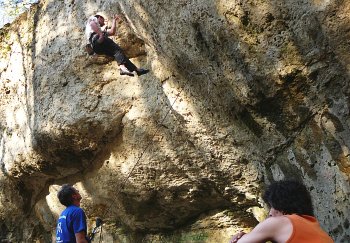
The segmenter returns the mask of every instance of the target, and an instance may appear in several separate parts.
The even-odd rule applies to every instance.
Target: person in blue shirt
[[[80,207],[80,202],[82,198],[78,190],[68,184],[64,184],[60,189],[57,194],[58,199],[62,205],[66,206],[66,208],[60,215],[57,223],[56,236],[56,243],[88,243],[90,242],[87,236],[87,229],[86,216],[84,212]]]

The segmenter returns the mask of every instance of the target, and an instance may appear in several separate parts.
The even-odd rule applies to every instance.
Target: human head
[[[93,16],[97,18],[98,22],[101,27],[104,26],[105,22],[103,21],[105,21],[104,17],[98,14],[97,15]]]
[[[276,210],[280,212],[280,214],[290,214],[307,215],[314,216],[312,203],[310,194],[306,188],[303,184],[297,181],[291,180],[283,180],[274,182],[267,188],[263,196],[263,200],[268,204],[271,209],[270,216],[278,216],[278,212]]]
[[[80,201],[82,198],[78,190],[77,190],[72,186],[68,184],[64,184],[60,189],[57,194],[57,196],[61,204],[67,207],[71,205],[81,206],[80,205]]]

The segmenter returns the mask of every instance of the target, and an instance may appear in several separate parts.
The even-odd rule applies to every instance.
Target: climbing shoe
[[[141,69],[136,70],[137,75],[140,76],[148,73],[150,71],[148,69],[144,69],[140,68]]]
[[[120,70],[120,75],[123,75],[134,76],[134,74],[132,72],[124,70]]]

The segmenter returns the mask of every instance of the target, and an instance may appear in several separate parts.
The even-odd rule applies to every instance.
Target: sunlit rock
[[[103,238],[105,242],[219,242],[227,242],[231,234],[239,230],[248,230],[265,217],[261,194],[267,183],[285,178],[302,179],[314,198],[315,213],[324,229],[338,242],[349,242],[350,190],[349,181],[350,169],[349,148],[350,144],[349,115],[349,3],[345,1],[276,1],[241,1],[237,0],[195,1],[178,0],[172,1],[92,1],[84,2],[43,0],[0,32],[0,240],[12,242],[49,242],[54,239],[57,216],[63,208],[55,197],[59,186],[64,183],[75,184],[83,196],[82,206],[86,212],[91,230],[95,217],[102,217],[105,222]],[[115,39],[135,64],[152,70],[148,75],[130,77],[120,76],[117,62],[102,56],[89,56],[84,50],[84,30],[86,18],[98,11],[110,19],[116,12],[123,16]]]

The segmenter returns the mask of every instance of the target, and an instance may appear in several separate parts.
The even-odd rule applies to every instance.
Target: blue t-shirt
[[[62,212],[58,220],[56,232],[56,243],[76,243],[75,233],[78,233],[83,231],[87,234],[87,230],[86,217],[84,212],[81,208],[74,205],[70,205]]]

